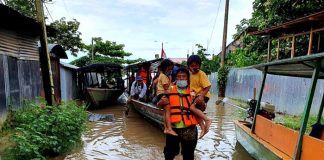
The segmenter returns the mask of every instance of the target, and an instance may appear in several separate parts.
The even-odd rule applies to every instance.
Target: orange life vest
[[[190,110],[190,108],[189,108],[192,102],[192,99],[190,95],[190,89],[188,86],[185,93],[183,94],[182,94],[177,91],[177,87],[175,85],[171,85],[170,88],[169,96],[170,108],[170,122],[173,123],[179,122],[182,121],[184,122],[185,126],[195,125],[198,124],[196,117],[193,114]],[[180,100],[182,101],[182,105],[180,105]]]

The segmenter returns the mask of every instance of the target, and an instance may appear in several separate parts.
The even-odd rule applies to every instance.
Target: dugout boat
[[[125,87],[124,86],[124,81],[122,78],[121,72],[123,68],[121,65],[115,64],[92,64],[87,66],[79,68],[78,70],[78,85],[83,99],[86,101],[87,105],[94,107],[109,105],[115,103],[120,95],[124,92]]]

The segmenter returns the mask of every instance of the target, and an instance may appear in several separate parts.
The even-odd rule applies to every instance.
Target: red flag
[[[168,58],[166,56],[166,52],[165,54],[163,47],[163,42],[162,44],[161,57],[161,58],[165,58],[163,59]]]

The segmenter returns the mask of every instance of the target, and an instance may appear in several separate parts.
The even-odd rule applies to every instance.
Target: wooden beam
[[[267,62],[270,62],[271,60],[271,38],[269,35],[268,40],[268,51],[267,58]]]
[[[307,55],[310,55],[312,51],[312,45],[313,37],[313,33],[312,28],[311,28],[309,40],[308,52]]]
[[[263,77],[259,93],[256,107],[254,112],[254,116],[252,124],[251,132],[254,133],[255,129],[256,119],[257,114],[259,113],[261,101],[264,88],[267,74],[268,72],[268,66],[265,66],[264,72],[263,73]]]
[[[318,41],[317,48],[317,52],[320,52],[320,45],[321,35],[319,31]]]
[[[292,40],[291,53],[291,57],[292,59],[295,55],[295,35],[292,36]]]
[[[280,48],[280,39],[278,39],[277,48],[277,58],[275,59],[279,60],[279,56]]]

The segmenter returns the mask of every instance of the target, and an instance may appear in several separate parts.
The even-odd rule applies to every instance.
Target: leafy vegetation
[[[301,121],[302,116],[296,116],[288,115],[284,115],[284,116],[277,118],[275,118],[274,122],[295,130],[299,130],[300,129]],[[305,133],[309,134],[312,128],[312,124],[313,125],[316,123],[317,119],[317,117],[312,115],[312,116],[309,117]],[[321,120],[323,123],[324,119]]]
[[[77,56],[77,54],[78,52],[83,50],[84,45],[80,36],[81,36],[81,32],[79,31],[78,31],[80,24],[76,19],[74,19],[71,21],[66,21],[65,17],[63,17],[59,20],[56,20],[49,25],[57,30],[56,34],[52,37],[48,37],[49,44],[50,43],[54,43],[62,45],[65,51],[70,51],[72,55]]]
[[[79,106],[74,102],[70,102],[52,107],[53,106],[38,105],[34,103],[30,103],[21,109],[16,111],[10,111],[4,126],[2,133],[10,133],[10,144],[7,150],[6,156],[9,159],[44,159],[48,156],[55,156],[68,151],[74,147],[81,144],[81,135],[86,129],[87,114],[83,106]]]
[[[324,10],[324,3],[320,0],[256,0],[253,3],[253,11],[251,19],[242,19],[236,27],[237,32],[233,36],[234,39],[239,38],[244,47],[240,50],[234,50],[228,58],[229,65],[239,67],[247,66],[260,63],[266,61],[267,47],[267,39],[259,36],[251,36],[244,33],[247,28],[252,29],[262,29],[283,23],[287,21],[291,20],[317,12]],[[297,37],[296,40],[296,55],[305,54],[305,49],[308,43],[305,43],[305,37]],[[279,55],[286,56],[285,52],[290,52],[286,49],[290,46],[288,42],[282,42],[280,48],[282,48]],[[275,48],[274,46],[271,53],[275,55]],[[280,59],[285,57],[279,57]],[[276,43],[272,45],[275,46]]]
[[[233,98],[229,98],[231,102],[232,103],[241,107],[242,108],[247,109],[249,106],[247,101],[245,100]]]
[[[97,37],[93,39],[95,44],[85,45],[85,49],[88,51],[88,55],[86,56],[81,57],[71,62],[71,64],[81,67],[89,64],[96,63],[111,63],[124,64],[128,64],[137,62],[141,61],[145,61],[145,60],[141,58],[134,60],[128,60],[123,58],[130,56],[132,54],[125,51],[124,50],[125,45],[121,44],[117,44],[116,42],[106,40],[105,42],[101,37]]]
[[[245,120],[245,119],[247,116],[247,112],[243,110],[239,109],[235,109],[232,113],[231,111],[231,117],[236,120]]]
[[[212,57],[212,59],[208,59],[207,56],[209,56],[209,54],[206,54],[206,50],[202,45],[198,44],[196,44],[197,49],[198,47],[197,55],[201,58],[202,62],[201,69],[203,71],[207,74],[210,74],[214,72],[218,72],[217,71],[220,66],[219,63],[220,65],[220,58],[217,56]],[[186,67],[186,64],[185,65]]]
[[[217,78],[218,94],[219,97],[225,97],[225,91],[227,79],[227,76],[229,72],[229,70],[228,66],[222,66],[224,67],[220,67],[217,72],[218,74]]]

